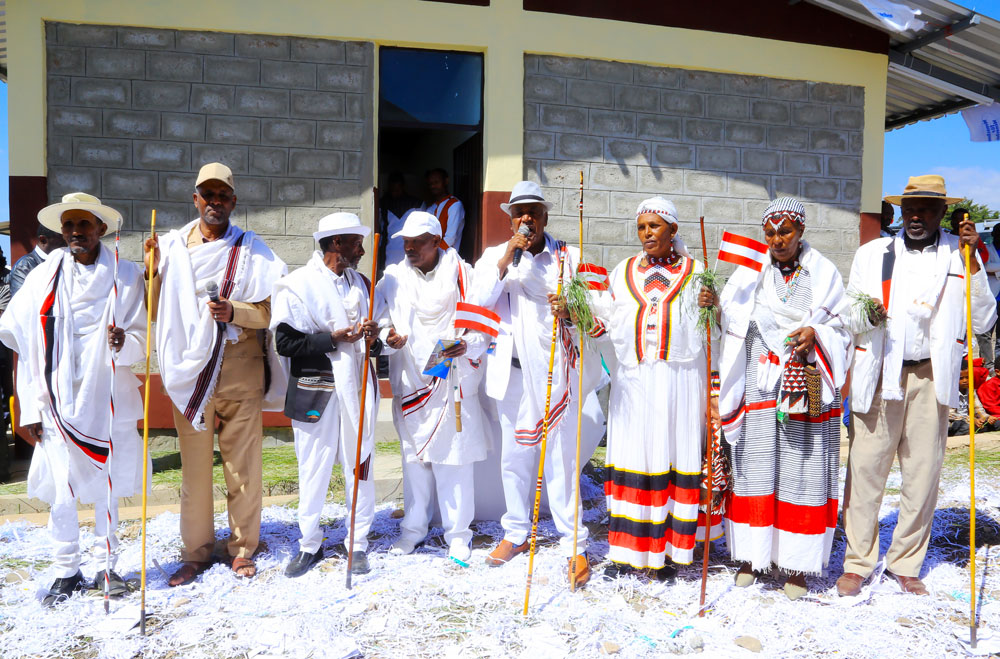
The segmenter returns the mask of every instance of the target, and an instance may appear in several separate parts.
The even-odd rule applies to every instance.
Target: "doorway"
[[[483,56],[479,53],[388,47],[381,47],[379,57],[378,158],[379,231],[386,231],[396,215],[410,206],[433,202],[426,180],[428,173],[436,169],[444,170],[448,177],[448,192],[458,198],[464,210],[464,222],[460,243],[452,245],[466,261],[473,262],[481,251],[480,213],[482,190],[483,144]],[[390,179],[393,174],[402,175],[404,198],[392,197]],[[386,253],[401,259],[401,248],[386,235],[387,249],[383,251],[382,265]]]

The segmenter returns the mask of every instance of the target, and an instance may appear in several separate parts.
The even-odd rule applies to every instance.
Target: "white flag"
[[[969,129],[971,142],[987,142],[1000,141],[1000,104],[995,103],[991,105],[979,105],[962,110],[962,115]]]
[[[885,0],[859,0],[860,4],[879,20],[886,27],[896,32],[903,32],[908,30],[919,31],[926,25],[925,21],[918,18],[922,11],[913,9],[905,5]]]

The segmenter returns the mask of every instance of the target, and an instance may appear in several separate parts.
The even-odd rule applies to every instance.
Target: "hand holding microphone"
[[[231,322],[233,318],[234,312],[232,305],[228,300],[220,299],[218,282],[210,281],[205,286],[205,291],[210,300],[208,304],[213,319],[220,324]]]
[[[516,247],[514,250],[512,264],[516,268],[518,266],[523,254],[523,247]],[[526,238],[530,233],[530,228],[525,224],[521,224],[516,234]]]

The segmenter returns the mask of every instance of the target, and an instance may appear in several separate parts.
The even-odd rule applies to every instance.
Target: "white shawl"
[[[484,369],[479,360],[487,346],[486,334],[469,330],[463,336],[467,344],[467,354],[455,360],[448,378],[443,379],[423,374],[423,370],[439,339],[456,337],[454,326],[456,303],[464,300],[471,273],[469,267],[452,248],[438,250],[439,261],[435,269],[425,278],[406,259],[388,266],[376,289],[388,307],[390,320],[396,332],[407,336],[407,343],[389,356],[389,373],[395,399],[394,416],[406,460],[455,465],[468,464],[485,459],[488,447],[477,393]],[[462,402],[462,433],[456,431],[454,404],[456,398]]]
[[[368,281],[353,269],[347,268],[343,274],[350,286],[349,295],[342,297],[335,281],[335,274],[324,264],[322,254],[316,250],[305,266],[280,279],[275,283],[271,307],[271,331],[283,322],[300,332],[308,334],[333,331],[354,326],[368,315]],[[335,351],[328,353],[334,377],[335,391],[340,406],[341,436],[355,439],[361,416],[360,398],[362,369],[364,362],[364,340],[351,343],[338,343]],[[367,387],[365,425],[362,443],[362,464],[372,452],[373,433],[379,402],[379,395],[377,375],[369,360],[369,373]]]
[[[220,288],[220,297],[247,303],[261,302],[270,296],[274,283],[287,272],[287,266],[253,233],[231,224],[222,238],[188,249],[187,242],[190,232],[198,227],[199,219],[161,237],[159,275],[162,281],[159,300],[157,331],[157,350],[163,383],[171,400],[196,429],[204,429],[203,411],[216,386],[223,356],[225,342],[236,342],[244,330],[232,323],[220,324],[214,321],[208,308],[205,285],[214,280]],[[287,380],[275,368],[280,368],[271,348],[266,351],[272,365],[271,389],[265,393],[265,409],[280,409]]]
[[[888,292],[888,320],[884,328],[874,328],[863,318],[852,318],[858,346],[854,356],[852,383],[852,410],[867,413],[880,380],[882,399],[900,400],[903,395],[901,379],[905,334],[905,314],[930,317],[930,350],[936,396],[940,404],[956,407],[958,398],[957,380],[960,362],[966,348],[965,268],[957,237],[941,232],[938,239],[934,271],[928,274],[927,285],[921,294],[914,297],[896,293],[894,266],[905,248],[904,237],[876,240],[863,246],[855,256],[849,288],[882,300]],[[992,301],[985,270],[981,268],[971,282],[973,301],[973,332],[978,334],[992,326],[996,319],[996,306]],[[974,249],[971,258],[979,258]]]
[[[720,372],[720,413],[726,440],[735,445],[741,437],[745,405],[746,370],[745,339],[750,320],[756,321],[764,342],[777,359],[758,366],[758,383],[753,383],[764,391],[772,391],[793,350],[783,342],[790,332],[802,327],[811,327],[816,333],[815,346],[806,361],[815,362],[821,375],[823,404],[830,404],[846,378],[852,346],[852,335],[849,328],[850,307],[839,272],[832,263],[803,241],[800,262],[810,275],[812,301],[809,310],[805,312],[793,308],[779,300],[774,285],[771,264],[765,265],[759,274],[746,267],[739,267],[729,279],[720,297],[723,336]]]
[[[141,270],[130,261],[119,261],[117,305],[113,288],[114,255],[102,244],[97,261],[92,267],[78,265],[67,249],[41,263],[24,282],[25,294],[16,296],[0,319],[0,341],[19,354],[18,391],[22,409],[21,426],[43,421],[46,433],[36,453],[47,468],[38,470],[34,459],[29,480],[29,494],[53,504],[77,497],[90,503],[104,494],[107,483],[105,469],[111,447],[111,395],[115,395],[115,424],[132,424],[143,415],[137,379],[128,367],[144,357],[145,319]],[[107,326],[111,324],[113,314],[116,326],[126,329],[126,340],[116,357],[117,368],[112,380],[111,352],[107,342]],[[52,442],[65,442],[68,451],[55,451]],[[56,483],[52,478],[56,473],[65,475],[67,483]]]

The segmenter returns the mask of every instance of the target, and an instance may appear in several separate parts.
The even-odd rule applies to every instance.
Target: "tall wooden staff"
[[[109,450],[105,465],[105,469],[107,473],[106,516],[106,554],[103,589],[103,600],[105,615],[109,614],[110,608],[110,583],[111,561],[112,508],[114,497],[113,490],[112,473],[115,415],[115,404],[114,387],[116,378],[117,358],[117,353],[114,347],[110,347],[111,369],[110,409],[108,445]],[[116,317],[118,297],[119,250],[122,219],[119,218],[115,236],[113,280],[113,296],[111,312],[111,326],[116,328]]]
[[[354,474],[353,492],[351,504],[346,582],[347,589],[352,589],[352,574],[354,546],[356,512],[361,461],[361,453],[365,416],[365,409],[369,369],[370,341],[366,339],[362,371],[362,383],[360,405],[360,413]],[[374,285],[377,274],[380,233],[375,233],[372,258],[372,273],[370,281],[368,319],[372,319],[374,303]]]
[[[153,279],[155,273],[150,268],[147,283],[146,305],[147,309],[146,338],[146,351],[144,397],[142,483],[141,539],[140,600],[140,633],[145,636],[146,615],[145,611],[146,589],[146,538],[148,473],[149,449],[150,353],[153,339],[151,327],[152,321]],[[151,219],[151,238],[155,240],[156,211],[154,208]],[[154,247],[150,254],[150,267],[153,261],[152,256]]]
[[[707,322],[706,327],[706,434],[707,498],[705,508],[705,545],[703,555],[702,573],[699,606],[699,617],[703,617],[705,600],[711,542],[710,536],[712,525],[711,521],[713,497],[713,428],[711,410],[711,344],[712,322]],[[705,232],[704,215],[699,219],[701,235],[702,250],[706,269],[708,266],[708,256]]]
[[[976,521],[975,476],[975,386],[973,374],[973,357],[971,349],[973,338],[972,317],[970,246],[965,245],[963,249],[965,262],[966,275],[965,279],[966,289],[967,353],[969,424],[970,511],[970,618],[969,622],[971,647],[976,649],[977,641],[976,604],[976,550],[975,543]]]
[[[553,325],[550,348],[550,355],[547,379],[547,390],[542,423],[542,437],[540,445],[540,451],[534,503],[528,562],[528,570],[523,611],[523,615],[527,616],[529,603],[533,571],[533,561],[535,552],[542,486],[543,473],[546,450],[548,429],[548,419],[550,410],[554,361],[559,323],[559,316],[553,313]],[[556,295],[561,295],[563,280],[563,257],[559,259],[559,276]]]
[[[576,582],[575,558],[577,550],[580,498],[581,457],[582,411],[584,398],[583,393],[583,338],[581,334],[581,347],[578,362],[578,390],[577,394],[578,402],[575,471],[574,479],[575,491],[573,539],[574,558],[569,565],[569,577],[571,588],[571,592],[575,592]],[[578,273],[583,261],[583,171],[580,171],[579,224],[579,251]]]

